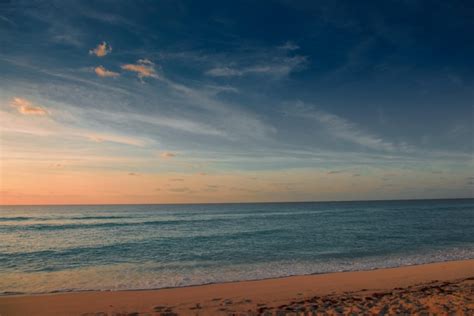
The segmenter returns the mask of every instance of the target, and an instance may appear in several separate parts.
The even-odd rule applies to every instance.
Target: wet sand
[[[395,315],[420,315],[439,314],[474,315],[474,260],[464,260],[387,269],[300,276],[254,281],[233,282],[189,287],[154,290],[106,292],[83,292],[34,295],[12,295],[0,297],[0,315],[135,315],[308,315]]]

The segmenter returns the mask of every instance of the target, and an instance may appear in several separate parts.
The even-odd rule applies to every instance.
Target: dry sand
[[[226,283],[189,287],[155,290],[104,292],[84,292],[35,295],[14,295],[0,297],[0,315],[171,315],[316,315],[362,315],[426,315],[430,314],[447,315],[474,315],[474,260],[465,260],[379,270],[300,276],[264,280]]]

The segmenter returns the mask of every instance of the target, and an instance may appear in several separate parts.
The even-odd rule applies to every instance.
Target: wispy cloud
[[[16,66],[49,76],[59,79],[63,81],[69,81],[74,82],[78,84],[83,84],[104,90],[108,90],[126,95],[130,93],[129,91],[122,88],[104,84],[98,82],[94,80],[85,79],[79,76],[64,72],[53,71],[48,68],[39,67],[31,63],[24,60],[19,59],[0,56],[0,60],[4,61]],[[76,86],[79,87],[79,85]]]
[[[239,70],[227,67],[217,67],[209,70],[205,73],[208,75],[216,77],[221,77],[240,76],[244,74],[245,73],[241,70]]]
[[[18,97],[14,97],[10,103],[10,105],[16,108],[19,113],[26,115],[34,115],[43,116],[48,114],[48,111],[47,111],[43,108],[39,106],[34,105],[29,101],[23,98]]]
[[[292,112],[288,112],[287,114],[296,116],[302,118],[310,119],[320,124],[325,129],[335,138],[349,142],[370,149],[388,152],[393,152],[397,151],[408,152],[412,150],[406,143],[395,144],[360,128],[357,124],[337,115],[329,113],[320,109],[306,105],[299,101]]]
[[[160,155],[160,157],[164,159],[168,159],[172,158],[176,156],[176,154],[171,152],[162,152]]]
[[[297,50],[300,48],[298,45],[291,41],[287,41],[282,45],[278,47],[279,49],[286,50],[290,51]]]
[[[103,57],[110,53],[112,51],[112,47],[104,41],[105,42],[99,43],[97,47],[89,51],[89,54],[95,55],[98,57]]]
[[[216,77],[233,77],[256,76],[264,76],[277,79],[286,77],[291,73],[305,69],[308,63],[308,57],[294,52],[300,48],[293,42],[289,41],[280,46],[272,47],[243,47],[239,50],[227,55],[206,56],[198,55],[193,57],[202,63],[207,63],[210,67],[204,72],[207,76]]]
[[[81,132],[76,135],[80,136],[84,136],[88,138],[89,140],[97,142],[111,142],[129,145],[143,147],[147,143],[143,140],[132,137],[121,135],[114,134],[98,133],[87,133]]]
[[[168,180],[171,182],[181,182],[185,180],[182,178],[173,178]]]
[[[227,66],[215,67],[207,71],[206,70],[206,75],[216,77],[238,77],[248,75],[267,75],[279,78],[287,76],[292,72],[302,68],[307,60],[305,56],[294,56],[292,57],[278,58],[273,61],[268,62],[264,62],[257,64],[248,66],[238,67]]]
[[[146,77],[159,78],[159,77],[156,72],[154,63],[147,59],[139,59],[136,64],[125,64],[120,67],[124,70],[135,72],[136,72],[138,77],[141,79]]]
[[[147,137],[137,137],[133,135],[128,135],[112,130],[107,131],[94,129],[89,126],[78,127],[64,124],[64,119],[69,119],[67,115],[65,116],[63,111],[57,110],[54,116],[49,115],[43,119],[33,121],[25,115],[18,115],[9,111],[0,111],[0,129],[1,133],[14,135],[20,134],[58,141],[61,145],[63,140],[72,143],[78,140],[86,140],[90,142],[103,143],[108,142],[133,146],[139,147],[143,147],[153,142]],[[73,116],[79,121],[83,121],[80,115],[76,111]]]
[[[99,66],[94,69],[94,70],[97,75],[97,76],[102,77],[118,77],[120,74],[116,72],[110,71],[106,69],[102,66]]]
[[[14,26],[16,26],[16,23],[6,17],[2,15],[0,15],[0,21],[1,21],[5,22]]]
[[[170,128],[181,131],[196,134],[216,136],[227,137],[225,131],[217,129],[215,127],[195,121],[190,120],[182,118],[173,117],[165,116],[157,116],[159,115],[148,116],[140,114],[120,113],[115,113],[117,116],[138,122],[143,123],[159,126]]]
[[[317,111],[311,116],[331,130],[336,137],[355,143],[362,146],[374,149],[381,149],[387,151],[395,151],[395,146],[390,142],[386,142],[381,138],[363,131],[355,124],[339,116],[321,111]]]
[[[178,193],[189,193],[193,192],[190,188],[186,187],[180,187],[178,188],[172,188],[168,189],[169,192]]]

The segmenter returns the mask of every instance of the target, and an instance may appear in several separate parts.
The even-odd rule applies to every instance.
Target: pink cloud
[[[158,78],[158,75],[157,75],[155,70],[154,63],[147,59],[139,59],[136,64],[125,64],[120,67],[124,70],[135,72],[136,72],[138,77],[141,79],[147,77]]]
[[[94,69],[94,70],[96,74],[100,77],[116,77],[120,75],[119,73],[107,70],[102,66],[99,66]]]
[[[166,159],[172,158],[176,156],[176,154],[169,152],[162,152],[160,155],[161,158]]]
[[[31,102],[25,99],[17,97],[14,97],[11,102],[11,106],[15,107],[19,113],[26,115],[36,115],[43,116],[48,114],[48,111],[47,111],[41,107],[33,105]]]
[[[104,41],[105,42],[99,43],[97,47],[92,50],[89,51],[89,54],[93,55],[92,54],[97,56],[98,57],[103,57],[105,56],[112,51],[112,47],[109,45]]]

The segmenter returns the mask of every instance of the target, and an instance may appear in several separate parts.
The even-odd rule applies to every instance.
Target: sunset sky
[[[196,202],[297,201],[474,197],[473,137],[474,73],[474,6],[471,1],[238,1],[19,1],[0,2],[0,204],[183,203]]]

